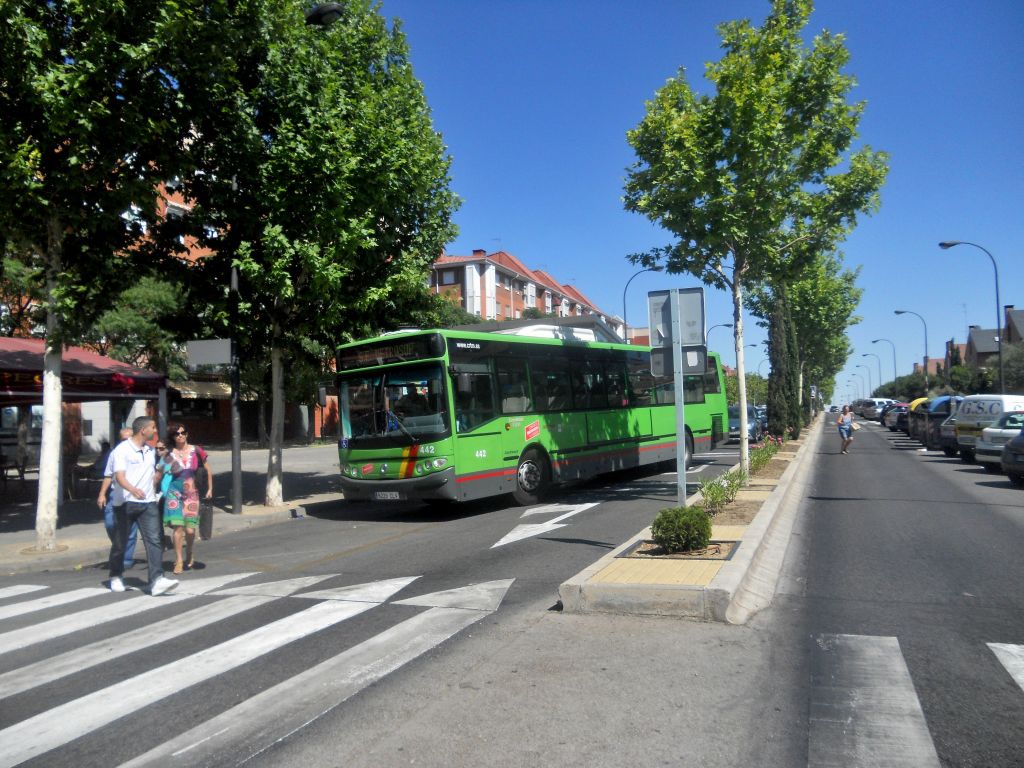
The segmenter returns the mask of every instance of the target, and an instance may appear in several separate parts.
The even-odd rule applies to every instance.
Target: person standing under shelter
[[[114,540],[116,524],[114,516],[114,500],[111,486],[113,481],[112,458],[112,451],[107,454],[103,471],[103,477],[97,500],[97,506],[103,510],[105,528],[112,545]],[[138,527],[137,522],[133,522],[128,533],[124,550],[124,570],[134,567],[134,552],[138,537]],[[119,443],[132,438],[132,429],[124,426],[119,433]]]
[[[140,417],[133,421],[131,438],[120,443],[111,454],[111,467],[115,484],[113,488],[114,499],[115,535],[109,558],[110,576],[109,587],[112,592],[123,592],[124,548],[129,529],[133,522],[137,522],[146,550],[149,577],[148,590],[154,597],[178,587],[178,581],[164,577],[162,565],[162,526],[157,502],[155,452],[149,444],[156,432],[155,421],[149,417]]]

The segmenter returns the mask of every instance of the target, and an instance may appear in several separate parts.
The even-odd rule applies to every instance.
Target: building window
[[[451,285],[456,283],[456,274],[454,270],[443,270],[441,273],[441,281],[442,285]]]

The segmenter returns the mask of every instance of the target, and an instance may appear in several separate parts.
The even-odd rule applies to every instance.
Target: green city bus
[[[339,452],[343,492],[347,500],[462,501],[509,493],[521,504],[534,504],[551,485],[659,462],[676,461],[676,420],[672,379],[652,376],[650,347],[581,340],[548,330],[548,338],[453,329],[404,331],[341,346],[337,353],[340,426]],[[727,439],[727,410],[724,380],[718,355],[708,352],[706,373],[685,375],[686,457],[712,450]]]

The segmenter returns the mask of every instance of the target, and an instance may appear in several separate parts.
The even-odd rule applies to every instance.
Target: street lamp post
[[[996,330],[996,335],[999,370],[1000,393],[1005,394],[1002,342],[1003,318],[1000,299],[998,268],[993,255],[985,248],[975,243],[966,241],[944,241],[939,243],[939,248],[948,249],[960,245],[969,245],[979,249],[986,253],[990,259],[993,267],[995,278],[995,295],[997,319]]]
[[[765,363],[769,362],[768,358],[764,358],[759,362],[758,367],[758,373],[763,377],[764,374],[761,373],[761,366]]]
[[[711,331],[718,327],[733,328],[733,323],[722,323],[713,325],[709,328],[705,334],[705,346],[709,346],[709,339]]]
[[[623,332],[625,337],[625,341],[628,345],[630,342],[627,319],[626,294],[630,283],[638,276],[647,272],[661,272],[663,267],[657,266],[643,269],[633,274],[627,281],[623,290]]]
[[[860,374],[855,372],[851,372],[851,376],[856,377],[856,383],[858,387],[858,396],[861,398],[866,397],[865,393],[865,389],[866,383],[863,376]]]
[[[893,359],[894,383],[898,377],[897,371],[896,352],[894,343],[890,340],[886,338],[880,338],[872,341],[873,344],[880,343],[878,342],[885,341],[892,347]]]
[[[871,373],[869,366],[862,364],[856,364],[856,368],[857,367],[864,369],[867,373],[868,394],[867,395],[869,398],[874,396],[874,390]]]
[[[882,382],[882,374],[881,367],[880,358],[877,354],[871,353],[862,353],[862,356],[872,356],[876,358],[876,360],[878,371],[879,385],[881,388]]]
[[[925,391],[926,395],[929,388],[928,367],[929,360],[928,355],[928,348],[927,325],[923,317],[918,313],[908,310],[896,310],[893,312],[897,315],[910,314],[914,315],[920,319],[924,328],[924,369]]]

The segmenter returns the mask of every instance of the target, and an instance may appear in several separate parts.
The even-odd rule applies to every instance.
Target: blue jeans
[[[124,569],[130,569],[134,564],[134,553],[137,542],[138,534],[138,526],[137,522],[133,522],[130,527],[127,539],[124,548]],[[114,540],[116,522],[115,521],[112,493],[108,493],[107,501],[103,509],[104,515],[104,524],[112,545]]]
[[[146,549],[149,583],[150,589],[163,574],[162,558],[163,554],[163,529],[157,502],[128,502],[123,505],[114,507],[115,527],[115,537],[111,547],[109,562],[111,578],[123,576],[125,543],[131,526],[136,523]]]

